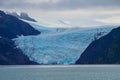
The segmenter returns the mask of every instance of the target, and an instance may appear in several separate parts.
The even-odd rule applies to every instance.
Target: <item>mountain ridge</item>
[[[40,34],[40,32],[36,30],[31,26],[27,23],[22,21],[23,20],[20,20],[16,17],[3,13],[5,12],[0,11],[0,17],[1,15],[0,20],[0,36],[2,36],[6,38],[12,39],[13,38],[17,38],[17,36],[24,35],[24,36],[31,35],[35,35]]]
[[[16,17],[22,19],[34,22],[38,22],[36,20],[30,17],[27,13],[23,12],[21,12],[19,16],[19,14],[16,13],[18,12],[5,12],[8,14]]]

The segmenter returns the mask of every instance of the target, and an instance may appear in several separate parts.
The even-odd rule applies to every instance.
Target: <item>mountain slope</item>
[[[88,47],[82,54],[76,63],[77,64],[120,64],[120,27],[113,29],[109,34],[97,40],[92,42]]]
[[[30,61],[28,57],[24,55],[20,49],[16,48],[13,41],[5,38],[0,38],[0,65],[24,65],[33,64],[37,64],[37,63]]]
[[[23,53],[20,49],[16,48],[16,47],[13,40],[12,39],[16,38],[21,35],[27,36],[30,35],[36,35],[40,34],[40,31],[36,30],[31,26],[28,23],[24,22],[13,16],[5,14],[3,11],[0,11],[0,65],[19,65],[38,64],[34,62],[29,60],[29,58],[25,55]]]
[[[5,14],[4,12],[0,11],[0,36],[5,37],[10,39],[15,38],[18,36],[23,35],[25,36],[30,35],[35,35],[40,34],[40,32],[36,30],[31,26],[27,23],[22,21],[15,17],[10,15]]]

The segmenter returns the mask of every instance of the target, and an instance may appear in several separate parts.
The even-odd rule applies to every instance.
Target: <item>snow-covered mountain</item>
[[[94,39],[96,39],[100,38],[100,37],[105,35],[110,32],[113,28],[117,27],[118,26],[113,26],[109,27],[107,26],[103,28],[93,28],[89,29],[77,28],[72,28],[68,29],[62,28],[49,28],[45,27],[40,24],[32,22],[28,22],[27,20],[28,23],[38,30],[41,31],[41,34],[36,36],[19,36],[18,38],[14,39],[17,46],[19,48],[23,51],[25,55],[26,55],[33,61],[35,61],[41,64],[74,64],[77,59],[78,59],[81,54]]]
[[[36,20],[32,18],[26,13],[22,12],[19,14],[16,12],[8,12],[8,11],[5,13],[16,17],[22,19],[34,22],[36,22]]]

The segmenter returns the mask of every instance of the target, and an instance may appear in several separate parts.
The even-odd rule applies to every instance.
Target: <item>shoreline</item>
[[[103,65],[99,64],[100,65],[0,65],[0,68],[83,68],[87,67],[85,68],[94,67],[120,67],[120,65],[119,64],[115,65],[111,65],[107,64]]]

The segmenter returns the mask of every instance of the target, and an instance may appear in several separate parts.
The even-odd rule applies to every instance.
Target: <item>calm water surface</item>
[[[114,66],[116,65],[111,66],[113,65],[96,65],[96,66],[94,65],[90,66],[90,65],[74,66],[70,65],[72,66],[0,66],[0,80],[120,80],[120,66],[118,65]]]

